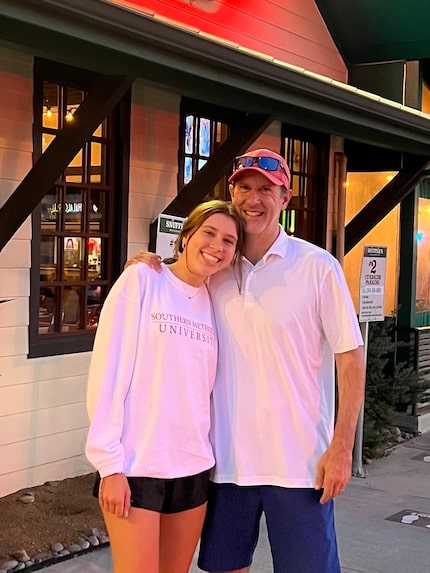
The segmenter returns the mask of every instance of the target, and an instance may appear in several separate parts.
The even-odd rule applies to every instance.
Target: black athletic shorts
[[[210,469],[195,475],[177,478],[165,479],[146,477],[127,477],[131,492],[131,506],[137,508],[141,508],[150,510],[165,514],[170,514],[185,511],[199,506],[207,502],[209,477]],[[93,496],[98,497],[101,478],[97,472],[96,479],[93,490]]]

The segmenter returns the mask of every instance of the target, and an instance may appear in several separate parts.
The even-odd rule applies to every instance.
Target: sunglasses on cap
[[[256,165],[262,170],[271,171],[275,171],[280,170],[287,174],[282,164],[278,159],[271,157],[263,157],[242,156],[235,159],[235,170],[239,169],[252,167]]]

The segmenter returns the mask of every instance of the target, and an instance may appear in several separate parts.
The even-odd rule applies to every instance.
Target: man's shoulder
[[[229,267],[218,272],[208,278],[207,282],[207,286],[210,293],[212,293],[218,289],[220,285],[226,285],[229,281],[233,281],[237,284],[237,275],[240,271],[236,268],[236,275],[233,268]]]
[[[297,237],[289,236],[288,239],[288,248],[286,258],[294,254],[299,257],[304,257],[305,259],[310,258],[314,261],[319,261],[326,264],[336,264],[337,260],[335,258],[329,251],[306,240]]]

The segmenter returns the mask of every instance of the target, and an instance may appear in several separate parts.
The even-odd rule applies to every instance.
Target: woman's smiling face
[[[185,257],[188,271],[197,277],[207,277],[229,266],[232,261],[235,254],[238,235],[235,221],[230,217],[222,213],[215,213],[207,218],[201,226],[191,235],[185,238],[186,247],[180,258]]]

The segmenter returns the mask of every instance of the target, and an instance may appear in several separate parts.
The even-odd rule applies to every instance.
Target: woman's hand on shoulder
[[[101,479],[99,490],[99,503],[103,511],[111,513],[119,517],[123,517],[127,518],[130,507],[130,489],[127,478],[124,474],[116,473]]]
[[[161,261],[162,261],[161,257],[153,253],[146,251],[141,251],[135,255],[125,263],[124,268],[125,269],[131,265],[140,262],[144,263],[154,270],[159,273],[161,272]]]

